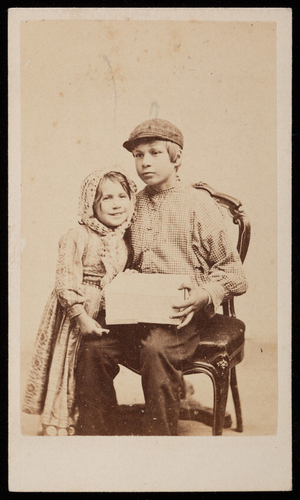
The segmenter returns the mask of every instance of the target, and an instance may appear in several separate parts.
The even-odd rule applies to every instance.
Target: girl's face
[[[128,195],[124,190],[122,186],[119,182],[113,182],[108,179],[101,184],[102,197],[94,206],[94,213],[98,220],[103,224],[109,227],[116,227],[122,224],[127,219],[130,214],[131,205],[131,201]]]

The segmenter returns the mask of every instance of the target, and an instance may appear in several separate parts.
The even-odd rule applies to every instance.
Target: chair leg
[[[229,388],[229,371],[228,366],[222,366],[222,368],[218,370],[218,374],[215,380],[214,389],[214,423],[212,433],[212,435],[217,436],[221,436],[222,434],[224,422],[225,413],[227,401]]]
[[[236,369],[234,366],[231,370],[230,383],[233,399],[235,409],[236,419],[236,431],[239,432],[243,432],[243,426],[242,415],[240,399],[238,390],[236,373]]]
[[[203,423],[206,425],[213,427],[214,417],[214,413],[213,408],[208,407],[204,406],[198,401],[193,397],[194,391],[194,387],[185,377],[182,391],[180,405],[180,420],[191,420]],[[232,419],[229,413],[225,412],[223,428],[230,428],[232,424]],[[213,375],[209,376],[214,379]]]

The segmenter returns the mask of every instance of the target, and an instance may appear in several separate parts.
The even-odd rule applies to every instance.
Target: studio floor
[[[236,433],[235,428],[235,417],[232,399],[230,393],[227,406],[227,412],[232,416],[232,426],[223,430],[223,436],[257,436],[274,435],[277,431],[277,413],[278,409],[277,396],[277,345],[273,343],[260,342],[254,339],[246,339],[245,357],[242,363],[237,366],[237,375],[242,407],[244,427],[243,433]],[[140,377],[121,366],[120,372],[115,381],[115,385],[119,404],[124,405],[140,404],[144,402]],[[191,375],[186,377],[188,384],[192,385],[194,393],[190,396],[195,400],[200,401],[202,406],[212,407],[213,400],[212,383],[206,375]],[[200,422],[180,420],[179,425],[179,436],[211,436],[211,427]],[[40,417],[21,413],[21,430],[23,435],[36,436]],[[23,353],[21,373],[27,374],[30,357],[30,353]],[[21,396],[23,396],[27,377],[21,376]]]

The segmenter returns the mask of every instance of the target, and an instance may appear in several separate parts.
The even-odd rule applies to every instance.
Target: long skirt
[[[75,383],[74,374],[79,346],[81,341],[81,333],[74,319],[70,319],[58,300],[55,291],[53,291],[46,305],[38,331],[29,373],[25,395],[21,411],[31,414],[40,414],[40,433],[52,435],[73,435],[78,415],[75,397]],[[84,305],[86,312],[96,320],[101,304],[102,293],[99,288],[85,284],[85,291],[86,299]]]

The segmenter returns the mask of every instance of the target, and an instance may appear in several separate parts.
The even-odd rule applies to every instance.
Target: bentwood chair
[[[245,329],[245,324],[236,317],[233,297],[222,304],[223,314],[217,314],[208,322],[208,326],[200,341],[192,360],[183,367],[183,376],[193,374],[207,374],[212,381],[213,386],[214,402],[212,414],[212,434],[216,436],[222,434],[229,389],[231,387],[236,416],[236,432],[243,432],[243,426],[241,406],[237,383],[236,366],[244,359]],[[234,224],[238,225],[237,249],[242,262],[244,262],[249,246],[251,230],[249,219],[242,209],[242,203],[238,200],[225,194],[217,192],[211,187],[203,182],[195,183],[193,188],[206,190],[222,207],[226,209]],[[204,422],[208,418],[201,419],[201,412],[203,416],[203,407],[199,405],[190,405],[183,394],[182,401],[189,404],[181,404],[180,419],[185,420],[196,420]],[[139,414],[144,412],[143,405],[130,405],[130,413],[134,413],[135,408]],[[231,426],[231,418],[227,419],[225,427]],[[137,373],[137,371],[126,364],[127,368]]]

